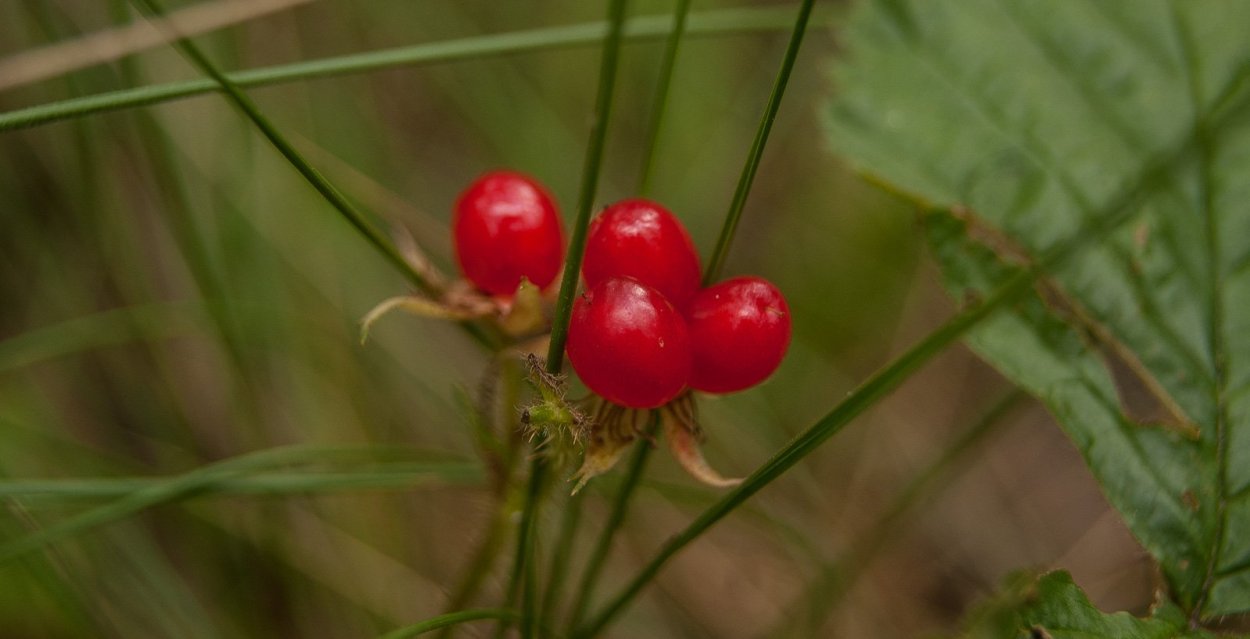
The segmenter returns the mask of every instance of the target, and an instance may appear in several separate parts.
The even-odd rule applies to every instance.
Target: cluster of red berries
[[[610,401],[631,408],[654,408],[670,402],[688,388],[711,393],[727,393],[746,389],[763,381],[779,366],[791,339],[791,320],[787,304],[777,287],[760,277],[736,277],[701,289],[699,258],[686,228],[663,206],[642,198],[615,202],[593,220],[589,229],[582,273],[587,289],[575,302],[569,327],[566,355],[587,388]],[[467,189],[456,204],[454,228],[457,259],[466,277],[481,289],[495,296],[509,296],[524,278],[543,289],[555,279],[562,261],[564,245],[559,217],[551,196],[536,181],[516,173],[500,171],[482,176]]]

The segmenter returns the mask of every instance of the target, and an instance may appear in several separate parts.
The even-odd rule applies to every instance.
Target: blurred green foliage
[[[312,463],[326,481],[296,491],[304,466],[289,464],[193,491],[0,565],[0,624],[10,636],[370,636],[442,613],[493,520],[506,523],[517,503],[493,489],[481,460],[458,388],[472,397],[498,367],[454,325],[396,316],[378,324],[368,345],[359,345],[357,320],[379,300],[407,291],[405,281],[316,195],[220,95],[213,95],[0,133],[0,475],[9,481],[0,539],[9,542],[108,505],[108,481],[184,476],[212,463],[276,446],[376,446],[385,452],[376,464]],[[922,246],[912,207],[853,177],[825,147],[819,106],[834,89],[824,62],[840,50],[833,28],[843,6],[822,8],[810,29],[727,263],[726,274],[759,273],[779,283],[796,317],[793,350],[777,375],[757,390],[702,403],[709,458],[727,472],[744,475],[844,396],[863,377],[950,312]],[[456,193],[480,172],[502,165],[529,172],[550,186],[568,216],[575,200],[595,82],[597,48],[582,46],[427,65],[259,88],[248,93],[308,160],[381,224],[407,229],[438,266],[452,270],[447,224]],[[769,633],[830,559],[854,539],[1005,382],[960,350],[791,472],[679,558],[618,627],[622,636],[760,636]],[[815,600],[807,633],[891,637],[950,627],[969,602],[1011,566],[1059,560],[1095,531],[1102,558],[1083,565],[1097,579],[1140,578],[1131,540],[1097,522],[1106,508],[1074,452],[1035,409],[1014,417],[1011,443],[976,451],[943,499],[933,499],[843,605]],[[682,44],[651,192],[684,219],[704,256],[711,250],[773,79],[787,33],[773,29],[690,38]],[[426,42],[602,20],[600,3],[455,1],[350,3],[325,0],[274,13],[195,38],[219,66],[239,70]],[[603,581],[615,584],[715,496],[660,456],[650,466]],[[601,205],[633,194],[662,42],[653,39],[625,44],[599,199]],[[123,2],[0,2],[0,62],[138,19]],[[0,111],[122,88],[200,77],[171,47],[163,46],[0,92]],[[553,548],[562,489],[540,523],[540,552],[571,554],[579,567],[618,479],[611,474],[591,484],[583,535],[569,548]],[[1041,452],[1065,489],[1062,505],[1046,497],[1019,460]],[[496,605],[508,571],[500,560],[472,605]],[[54,495],[17,494],[25,481],[74,478]],[[1106,595],[1104,603],[1141,608],[1149,594],[1129,587]],[[507,440],[518,416],[505,400],[495,407],[494,430]],[[630,15],[665,15],[669,2],[631,2]],[[696,1],[694,15],[742,5]]]

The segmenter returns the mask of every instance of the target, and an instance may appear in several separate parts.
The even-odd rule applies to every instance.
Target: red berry
[[[480,289],[495,296],[512,296],[523,277],[543,289],[553,281],[561,266],[564,250],[564,242],[561,221],[552,197],[538,182],[524,175],[509,171],[494,171],[482,175],[461,194],[455,205],[454,234],[456,259],[464,275]]]
[[[684,318],[659,292],[634,280],[623,278],[610,278],[600,282],[576,300],[570,322],[566,352],[574,369],[588,388],[611,402],[633,408],[653,408],[666,404],[684,389],[691,369],[690,341]]]
[[[682,309],[699,289],[700,279],[699,259],[689,235],[683,225],[662,205],[643,199],[629,199],[614,203],[593,220],[589,228],[582,274],[589,288],[610,277],[631,277],[663,294],[675,307]]]
[[[787,303],[779,290],[771,283],[759,277],[735,277],[702,290],[692,300],[687,315],[692,346],[693,364],[689,385],[698,390],[713,393],[728,393],[748,388],[761,382],[774,372],[783,359],[791,338],[791,318]]]

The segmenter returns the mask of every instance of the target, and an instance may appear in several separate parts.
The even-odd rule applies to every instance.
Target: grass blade
[[[777,114],[804,36],[815,0],[805,0],[799,8],[790,39],[764,113],[744,166],[719,237],[705,270],[703,285],[710,285],[718,279],[731,245],[773,124]]]
[[[602,41],[609,27],[604,21],[565,26],[517,31],[428,43],[231,73],[225,76],[239,88],[249,88],[423,64],[444,63],[500,55],[593,45]],[[218,83],[210,79],[198,79],[113,91],[24,108],[0,114],[0,131],[32,127],[87,115],[157,104],[221,90]],[[715,36],[754,31],[768,31],[788,27],[793,10],[787,7],[730,9],[702,12],[692,15],[687,32],[693,36]],[[633,40],[652,40],[670,33],[670,16],[643,16],[627,21],[625,37]],[[824,24],[833,24],[832,16]]]
[[[567,579],[570,560],[574,552],[578,529],[582,519],[583,501],[585,497],[585,490],[569,496],[563,504],[560,531],[555,543],[547,575],[547,583],[539,613],[541,619],[551,619],[556,612]]]
[[[605,41],[600,65],[596,107],[585,158],[576,217],[552,322],[551,342],[548,351],[546,367],[548,373],[559,374],[562,370],[564,350],[573,300],[577,288],[582,260],[584,256],[587,231],[598,183],[609,118],[611,113],[626,4],[625,0],[612,0],[609,10],[609,33]]]
[[[93,509],[17,539],[0,545],[0,564],[16,559],[52,543],[127,517],[153,506],[178,500],[225,479],[280,465],[375,456],[386,449],[375,447],[322,447],[294,446],[259,451],[228,459],[134,491],[113,502]]]
[[[201,483],[194,492],[197,497],[220,496],[273,496],[402,489],[408,489],[428,481],[462,484],[478,484],[485,478],[480,465],[466,462],[402,462],[378,464],[370,460],[368,468],[333,472],[300,472],[262,473],[245,477],[222,476],[209,483]],[[0,498],[17,498],[25,500],[54,501],[85,499],[118,498],[149,490],[178,479],[175,477],[82,478],[66,479],[17,479],[0,481]]]
[[[667,40],[649,120],[651,124],[648,139],[643,151],[643,164],[640,172],[638,192],[640,196],[647,196],[654,160],[655,152],[661,131],[667,104],[667,100],[680,43],[686,32],[686,25],[691,0],[676,0],[673,15],[673,25]]]

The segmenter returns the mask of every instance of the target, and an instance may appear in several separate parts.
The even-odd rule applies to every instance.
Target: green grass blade
[[[444,63],[493,56],[592,45],[601,42],[608,30],[606,22],[598,21],[565,26],[518,31],[442,41],[262,68],[228,74],[228,79],[241,89],[424,64]],[[212,79],[196,79],[108,92],[19,109],[0,114],[0,131],[32,127],[91,114],[152,105],[221,90]],[[716,36],[755,31],[771,31],[789,26],[793,9],[786,7],[715,10],[691,15],[688,33],[693,36]],[[670,34],[670,16],[642,16],[627,21],[625,37],[634,40],[652,40]]]
[[[41,362],[88,350],[138,341],[150,341],[190,334],[202,329],[199,325],[205,317],[204,304],[192,302],[163,302],[138,306],[108,310],[67,320],[21,333],[0,341],[0,372],[11,371]]]
[[[582,260],[584,256],[587,230],[596,194],[607,130],[613,100],[626,4],[625,0],[612,0],[609,10],[609,32],[604,44],[600,67],[595,111],[585,157],[575,221],[552,322],[551,340],[546,363],[547,373],[558,374],[562,371],[564,349],[573,300],[578,284]]]
[[[322,462],[375,456],[390,449],[375,447],[325,447],[293,446],[259,451],[228,459],[128,493],[123,497],[12,541],[0,545],[0,564],[16,559],[50,544],[88,531],[92,529],[133,515],[147,508],[181,499],[227,478],[254,472],[267,468],[296,463]]]
[[[585,490],[568,496],[562,507],[560,530],[551,554],[551,559],[547,574],[547,583],[543,596],[539,615],[541,619],[551,620],[555,614],[567,580],[570,560],[574,553],[578,529],[582,520],[583,503],[586,495]]]
[[[663,546],[660,550],[598,615],[570,636],[577,637],[596,637],[626,606],[675,554],[756,493],[791,468],[862,413],[896,388],[917,370],[995,312],[1027,294],[1036,280],[1078,251],[1099,241],[1138,213],[1145,197],[1162,183],[1165,172],[1183,160],[1192,159],[1193,145],[1189,138],[1173,151],[1148,164],[1133,183],[1101,209],[1102,213],[1087,222],[1085,229],[1057,245],[1028,268],[1016,272],[982,300],[967,307],[867,379],[839,404],[780,451]]]
[[[522,609],[521,622],[523,635],[532,617],[535,594],[535,586],[532,582],[535,576],[532,565],[536,560],[534,549],[537,517],[536,513],[550,466],[543,462],[541,456],[535,455],[531,467],[518,528],[513,560],[505,594],[504,605],[514,606],[519,596],[522,600]],[[503,637],[509,628],[511,620],[504,620],[496,628],[495,637]]]
[[[378,639],[403,639],[451,626],[473,621],[493,619],[504,620],[515,620],[519,615],[514,611],[502,609],[477,609],[444,614],[419,623],[394,630],[379,636]]]
[[[691,0],[676,0],[673,15],[673,27],[667,38],[655,95],[652,102],[652,110],[649,117],[650,127],[647,141],[642,154],[643,162],[640,172],[638,192],[642,197],[648,194],[654,161],[655,152],[662,128],[672,78],[681,41],[685,34]]]
[[[616,493],[609,516],[593,550],[577,589],[569,624],[570,631],[580,624],[592,599],[594,589],[600,575],[613,540],[625,519],[632,496],[641,478],[652,448],[652,441],[658,434],[658,413],[653,412],[648,436],[643,438],[636,444],[636,448],[623,481]]]
[[[791,36],[764,113],[741,174],[719,237],[707,264],[704,276],[704,285],[710,285],[718,279],[731,245],[773,124],[775,120],[803,39],[815,0],[805,0],[799,8]]]
[[[368,467],[358,470],[261,473],[244,477],[222,476],[209,483],[201,483],[194,492],[195,497],[252,496],[273,496],[404,489],[431,482],[446,484],[480,484],[485,478],[480,465],[466,462],[400,462],[380,464],[370,461]],[[98,478],[0,480],[0,498],[16,498],[43,502],[85,499],[119,498],[143,491],[149,491],[163,484],[175,481],[177,477],[131,477],[115,478],[102,477]]]

